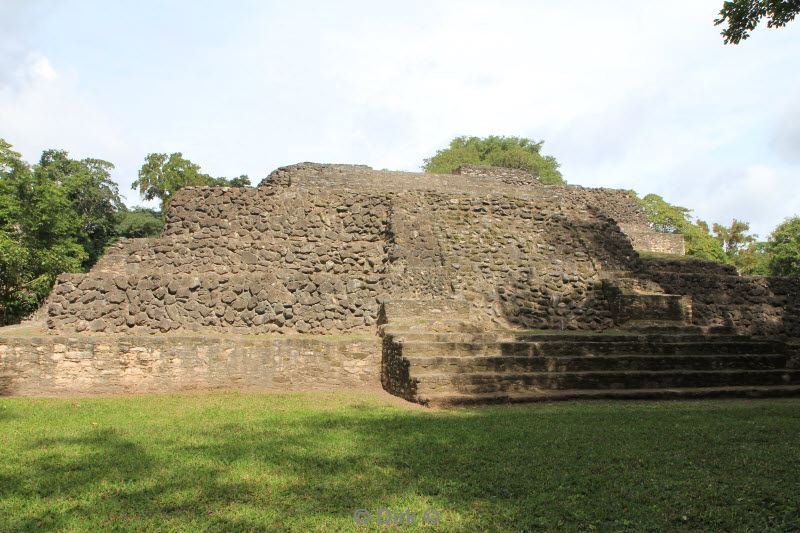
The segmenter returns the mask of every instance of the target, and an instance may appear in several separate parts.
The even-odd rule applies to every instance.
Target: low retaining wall
[[[320,390],[359,387],[380,387],[381,341],[378,337],[273,337],[255,338],[227,336],[47,336],[0,336],[0,395],[110,394],[224,388],[275,390]]]
[[[646,227],[635,224],[620,224],[620,228],[629,238],[635,250],[656,253],[663,253],[679,255],[685,255],[685,241],[684,236],[680,234],[664,233],[656,232]]]
[[[719,325],[733,327],[738,334],[753,335],[774,335],[800,338],[800,278],[751,277],[710,273],[688,273],[661,271],[646,271],[639,275],[659,284],[668,293],[691,297],[693,323],[700,325]]]

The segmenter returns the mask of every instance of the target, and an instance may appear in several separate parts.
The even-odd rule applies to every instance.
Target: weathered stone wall
[[[438,175],[375,171],[363,166],[304,164],[277,169],[257,188],[186,188],[174,198],[163,238],[120,241],[88,275],[62,276],[50,300],[48,325],[55,332],[158,333],[172,331],[209,331],[249,333],[329,333],[373,330],[382,302],[393,299],[466,298],[488,319],[505,326],[521,328],[601,329],[616,325],[600,285],[603,271],[634,271],[640,263],[623,229],[643,222],[642,210],[626,191],[532,184],[524,187],[503,180],[523,179],[514,172],[462,169],[463,175]]]
[[[455,174],[478,178],[482,178],[509,185],[537,189],[555,199],[568,201],[580,198],[588,202],[592,209],[609,217],[616,221],[620,228],[629,238],[635,250],[642,251],[685,255],[684,238],[680,235],[655,232],[649,225],[644,212],[639,204],[628,191],[616,189],[598,188],[594,189],[572,186],[550,186],[544,185],[532,175],[523,170],[474,165],[464,165],[454,170]]]
[[[181,190],[171,204],[163,236],[191,235],[192,239],[213,238],[264,240],[301,240],[320,246],[329,243],[341,244],[356,241],[376,241],[385,233],[387,203],[386,196],[367,192],[316,189],[312,190],[263,187],[255,189],[250,188],[190,187]]]
[[[454,170],[452,174],[495,179],[508,185],[531,186],[543,185],[535,176],[524,170],[478,165],[473,165],[467,164],[459,167]]]
[[[624,268],[635,255],[628,242],[611,221],[588,212],[582,203],[569,197],[558,203],[541,199],[535,203],[525,199],[490,195],[478,197],[426,193],[406,198],[409,218],[428,219],[431,235],[424,240],[436,241],[438,262],[433,260],[425,275],[428,280],[443,280],[451,293],[465,296],[496,321],[515,328],[600,329],[611,325],[610,316],[600,290],[598,270]]]
[[[686,257],[678,259],[668,258],[646,257],[640,261],[640,268],[643,273],[650,271],[657,272],[672,272],[682,274],[696,274],[713,275],[734,276],[738,275],[736,268],[732,265],[723,263],[705,260],[693,257]]]
[[[518,187],[480,178],[369,171],[368,167],[302,164],[277,170],[260,188],[185,188],[173,199],[163,238],[126,240],[116,244],[88,276],[62,276],[51,300],[48,325],[56,332],[107,332],[228,331],[262,333],[316,333],[356,331],[374,326],[381,303],[390,298],[432,298],[467,296],[488,316],[508,326],[532,328],[603,328],[612,324],[598,286],[599,270],[627,268],[636,255],[615,223],[596,206],[619,200],[619,191],[540,186],[520,192]],[[467,192],[446,182],[452,178]],[[353,190],[353,182],[363,184],[363,190]]]
[[[309,192],[284,189],[205,188],[183,190],[173,201],[163,238],[127,240],[116,244],[89,275],[61,275],[49,308],[49,326],[58,331],[132,332],[201,331],[278,332],[321,333],[362,329],[375,325],[382,294],[386,294],[388,199],[354,193]]]
[[[0,395],[38,395],[160,392],[190,389],[245,388],[264,390],[316,390],[380,386],[381,345],[378,337],[324,338],[283,337],[279,338],[262,338],[197,336],[187,337],[167,335],[163,336],[136,336],[20,337],[0,336]]]
[[[668,293],[691,297],[693,323],[701,325],[711,325],[728,326],[738,333],[752,335],[786,335],[794,337],[800,336],[800,279],[794,278],[747,277],[714,273],[692,273],[651,270],[640,274],[648,279],[656,282]]]
[[[629,225],[621,224],[620,227],[624,233],[628,236],[636,250],[679,255],[685,255],[685,240],[682,234],[659,233],[653,231],[647,227],[643,228],[637,225]]]
[[[201,276],[181,275],[124,275],[98,274],[91,276],[68,274],[61,275],[49,307],[49,326],[60,331],[72,332],[163,333],[175,330],[235,332],[261,334],[278,332],[321,333],[364,330],[376,323],[379,307],[379,283],[325,273],[304,274],[290,271],[278,271],[277,275],[273,273],[245,276],[209,273]]]

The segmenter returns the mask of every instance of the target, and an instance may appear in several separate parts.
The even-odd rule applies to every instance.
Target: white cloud
[[[96,157],[115,161],[128,157],[127,147],[120,129],[80,91],[80,85],[75,74],[61,75],[53,67],[48,58],[39,53],[29,52],[16,67],[13,75],[5,82],[0,84],[0,137],[5,138],[30,161],[35,162],[43,150],[51,148],[67,149],[74,157]],[[119,181],[121,177],[118,169],[113,177]]]
[[[277,166],[308,160],[367,163],[379,168],[414,169],[456,135],[521,135],[545,140],[545,151],[561,160],[566,178],[573,183],[631,188],[658,193],[713,222],[745,217],[762,233],[798,210],[796,119],[789,113],[800,85],[800,22],[777,31],[759,28],[745,44],[725,47],[712,22],[720,7],[719,0],[684,0],[665,4],[630,0],[545,2],[409,1],[400,4],[345,2],[246,3],[225,10],[200,4],[174,4],[155,21],[147,15],[153,4],[143,2],[130,6],[66,2],[49,4],[49,11],[37,13],[42,29],[25,31],[22,45],[0,45],[0,133],[34,157],[41,148],[56,146],[115,161],[122,190],[126,192],[146,152],[181,151],[215,176],[248,173],[255,182]],[[24,82],[3,85],[3,76],[22,67]]]

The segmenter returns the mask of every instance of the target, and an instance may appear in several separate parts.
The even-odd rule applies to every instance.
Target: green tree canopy
[[[800,217],[796,216],[786,220],[775,228],[769,238],[767,245],[769,249],[770,257],[769,264],[770,274],[778,276],[800,276]]]
[[[115,228],[116,235],[120,237],[133,238],[155,237],[160,235],[164,225],[163,217],[161,213],[155,210],[141,207],[137,207],[130,210],[126,210],[120,214],[119,220]]]
[[[42,154],[39,164],[34,167],[35,174],[45,181],[51,182],[62,188],[79,221],[79,241],[88,254],[85,266],[89,266],[97,260],[106,244],[114,235],[114,228],[118,216],[124,209],[119,194],[117,184],[111,180],[110,172],[115,165],[103,160],[90,158],[79,160],[70,159],[68,153],[62,150],[47,150]]]
[[[715,25],[728,24],[721,33],[726,44],[732,43],[737,44],[741,41],[747,39],[762,19],[766,18],[768,27],[775,28],[784,26],[795,18],[800,10],[800,0],[733,0],[725,1],[719,15],[719,18],[714,21]]]
[[[165,213],[175,193],[180,189],[186,186],[209,185],[212,178],[206,174],[202,173],[198,165],[183,157],[181,153],[173,153],[169,155],[160,153],[151,153],[146,156],[145,161],[138,173],[138,179],[133,182],[132,187],[138,190],[145,200],[159,199],[161,203],[161,210]]]
[[[6,140],[0,139],[0,323],[13,323],[35,310],[49,292],[57,275],[63,272],[75,272],[90,268],[116,233],[118,218],[125,208],[120,199],[117,187],[109,175],[114,166],[106,161],[90,158],[75,161],[64,150],[45,150],[37,164],[32,166],[25,162]]]
[[[554,157],[540,155],[543,142],[517,137],[490,136],[484,138],[463,136],[454,138],[447,148],[439,150],[433,157],[424,160],[423,168],[426,172],[437,173],[450,173],[463,164],[486,165],[525,170],[531,173],[544,183],[551,184],[561,184],[565,183],[559,169],[559,164]]]
[[[771,254],[768,242],[753,242],[741,251],[737,258],[737,268],[742,275],[759,276],[767,276],[771,274],[770,266]]]
[[[233,187],[248,187],[252,185],[247,175],[241,175],[235,178],[226,178],[222,177],[218,178],[212,178],[211,185]]]
[[[206,186],[210,185],[225,186],[250,186],[250,180],[245,174],[233,179],[221,178],[213,178],[201,171],[200,166],[183,157],[181,152],[169,154],[153,153],[147,155],[144,163],[139,171],[137,180],[133,182],[132,188],[137,189],[146,200],[160,199],[161,203],[161,212],[166,213],[170,203],[176,192],[185,186]]]
[[[736,265],[738,259],[747,247],[756,242],[756,236],[749,234],[749,224],[734,218],[729,226],[725,226],[715,223],[713,225],[713,232],[725,253],[732,262]]]
[[[654,194],[649,194],[641,199],[637,198],[644,211],[648,221],[653,229],[662,232],[683,234],[685,241],[687,255],[714,261],[729,262],[720,241],[710,234],[707,224],[703,220],[692,221],[691,210],[684,207],[670,204],[661,197]]]
[[[90,243],[93,235],[85,231],[86,210],[80,209],[85,197],[93,195],[97,191],[84,191],[76,196],[71,188],[71,173],[83,171],[81,165],[68,164],[69,172],[52,174],[48,158],[32,169],[6,141],[0,139],[0,323],[13,323],[36,309],[48,293],[57,275],[65,271],[78,271],[91,255],[84,246]]]

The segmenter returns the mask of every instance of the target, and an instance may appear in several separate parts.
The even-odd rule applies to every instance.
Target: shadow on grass
[[[0,495],[7,530],[126,528],[131,529],[196,529],[269,531],[281,528],[301,530],[349,529],[354,509],[438,510],[442,529],[546,530],[561,529],[770,529],[789,530],[800,525],[798,478],[800,423],[795,404],[766,413],[742,403],[721,403],[722,408],[709,410],[677,403],[665,408],[648,404],[590,404],[442,412],[401,411],[356,404],[342,411],[276,411],[255,405],[256,416],[209,417],[204,423],[179,421],[171,431],[95,429],[79,436],[30,440],[19,468],[0,477]]]

